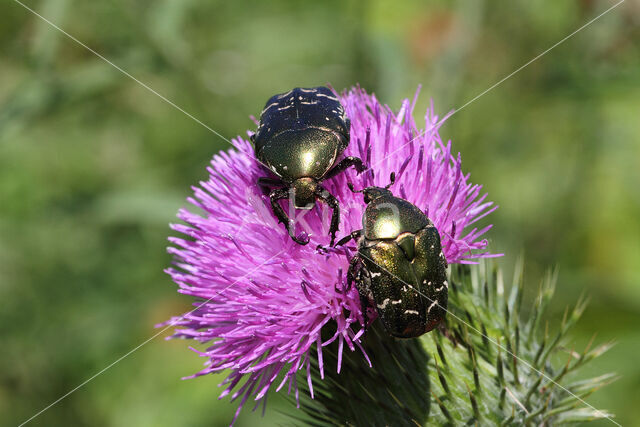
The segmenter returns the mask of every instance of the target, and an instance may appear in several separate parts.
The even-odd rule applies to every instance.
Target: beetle
[[[338,242],[336,246],[345,244],[353,239],[358,241],[358,252],[350,261],[347,277],[348,286],[355,282],[359,294],[365,327],[368,323],[367,308],[373,303],[387,331],[393,336],[400,338],[410,338],[419,336],[435,328],[445,317],[448,297],[447,264],[442,248],[439,233],[430,219],[417,207],[406,200],[393,196],[389,188],[395,180],[395,175],[391,173],[391,183],[385,187],[369,187],[357,191],[349,184],[350,191],[363,193],[366,207],[363,217],[363,229],[355,231]]]
[[[337,199],[322,186],[321,182],[335,176],[349,167],[354,166],[359,173],[365,170],[362,160],[356,157],[346,157],[338,162],[340,156],[348,146],[350,137],[350,122],[341,103],[328,87],[317,87],[313,88],[295,88],[287,92],[275,95],[268,100],[262,112],[256,133],[251,136],[257,159],[278,178],[260,177],[257,184],[268,191],[272,209],[279,222],[285,224],[290,237],[299,244],[307,245],[308,241],[295,236],[293,222],[286,214],[279,201],[292,199],[295,209],[312,209],[318,199],[328,204],[332,209],[330,232],[332,246],[339,227],[340,208]]]

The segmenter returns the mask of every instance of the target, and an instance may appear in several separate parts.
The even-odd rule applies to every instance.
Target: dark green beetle
[[[446,315],[448,288],[446,272],[447,264],[441,245],[439,233],[427,216],[418,207],[403,199],[394,197],[388,189],[395,179],[392,173],[391,182],[386,188],[370,187],[356,192],[362,192],[367,205],[363,218],[363,230],[356,231],[339,241],[337,245],[342,245],[353,239],[358,239],[358,254],[351,259],[348,274],[348,284],[355,282],[361,301],[361,306],[366,326],[367,322],[367,309],[373,301],[387,331],[393,336],[401,338],[417,337],[433,329]],[[350,183],[349,188],[355,192]]]
[[[358,172],[362,172],[365,168],[361,160],[355,157],[346,157],[338,162],[340,156],[348,146],[350,133],[350,121],[345,115],[344,109],[331,90],[325,87],[295,88],[288,92],[273,96],[267,102],[261,114],[260,121],[257,131],[251,138],[254,145],[257,159],[278,178],[261,177],[258,181],[259,186],[270,189],[269,195],[273,212],[281,223],[285,224],[292,239],[301,245],[309,242],[296,237],[293,224],[278,201],[293,198],[295,209],[312,209],[318,198],[326,203],[333,209],[330,228],[332,246],[339,226],[339,205],[337,199],[322,187],[321,182],[336,175],[351,166],[355,166]]]

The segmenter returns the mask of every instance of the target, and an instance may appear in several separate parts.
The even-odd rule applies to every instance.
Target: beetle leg
[[[355,166],[358,173],[363,172],[366,168],[361,159],[353,156],[348,156],[350,157],[346,157],[326,173],[323,179],[328,179],[333,177],[345,170],[351,166]]]
[[[347,287],[345,291],[350,290],[354,282],[358,291],[363,319],[364,327],[366,329],[368,322],[367,310],[369,306],[369,297],[368,299],[369,290],[366,283],[363,282],[363,266],[362,261],[358,255],[355,255],[350,261],[347,273]]]
[[[347,275],[347,287],[345,291],[349,290],[354,282],[355,282],[359,296],[365,332],[368,325],[368,315],[367,311],[370,306],[370,279],[361,259],[357,254],[351,259]]]
[[[264,194],[269,194],[269,193],[272,188],[273,187],[278,186],[282,186],[283,184],[281,180],[276,178],[264,177],[259,177],[257,181],[257,185],[261,188]]]
[[[310,241],[298,239],[295,234],[295,227],[292,220],[287,216],[284,210],[278,201],[281,200],[289,199],[289,190],[282,188],[281,189],[273,189],[269,195],[272,209],[275,216],[277,217],[278,221],[284,224],[287,230],[290,237],[297,243],[303,245],[305,245]]]
[[[330,246],[334,246],[335,236],[339,228],[340,210],[338,201],[335,197],[322,187],[318,185],[315,192],[317,198],[327,203],[332,209],[332,216],[330,225],[329,234],[331,235]]]
[[[356,279],[360,269],[361,269],[362,265],[360,258],[356,255],[350,260],[349,267],[347,273],[347,286],[346,291],[350,290],[353,283]]]
[[[362,236],[363,230],[356,230],[341,239],[336,243],[334,247],[338,246],[342,246],[352,240],[357,240]]]
[[[369,301],[368,297],[361,295],[360,296],[361,309],[362,313],[365,332],[367,330],[368,324],[368,313]]]

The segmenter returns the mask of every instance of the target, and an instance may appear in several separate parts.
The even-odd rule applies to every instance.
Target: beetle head
[[[297,209],[311,209],[315,205],[316,197],[316,192],[318,185],[317,180],[307,177],[296,179],[292,184],[292,186],[294,197],[294,204]]]
[[[387,196],[392,196],[392,192],[388,190],[391,185],[395,182],[395,174],[393,171],[390,176],[390,182],[387,186],[383,187],[377,187],[373,186],[365,188],[361,190],[355,190],[352,183],[347,184],[350,190],[355,193],[363,193],[364,199],[365,204],[368,204],[372,201],[380,197]]]

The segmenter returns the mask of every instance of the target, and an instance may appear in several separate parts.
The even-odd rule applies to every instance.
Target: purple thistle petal
[[[313,210],[295,212],[298,233],[308,233],[309,245],[301,246],[291,240],[282,224],[275,219],[268,200],[256,183],[258,178],[268,174],[255,158],[251,142],[241,137],[232,140],[235,149],[215,154],[208,169],[209,178],[193,188],[193,195],[186,200],[204,215],[183,208],[177,213],[181,223],[171,224],[171,228],[183,237],[169,237],[168,252],[174,256],[173,267],[165,270],[179,287],[178,292],[195,297],[194,310],[157,326],[176,326],[173,338],[193,339],[207,346],[204,350],[192,349],[206,360],[204,369],[189,378],[230,370],[219,398],[227,396],[240,401],[233,422],[248,398],[264,402],[272,387],[279,391],[288,381],[288,392],[294,391],[296,402],[300,399],[295,375],[299,369],[306,369],[307,381],[312,394],[311,351],[316,351],[321,379],[325,377],[322,348],[338,339],[337,372],[341,371],[343,351],[361,351],[367,364],[372,365],[360,342],[364,333],[359,297],[356,288],[346,289],[346,271],[355,247],[317,251],[316,246],[328,246],[329,209],[319,201]],[[351,122],[351,143],[343,155],[361,157],[370,169],[360,175],[352,168],[322,183],[324,187],[339,200],[341,208],[340,237],[360,228],[365,205],[361,196],[346,188],[349,181],[358,189],[371,185],[386,186],[393,171],[397,180],[391,190],[425,211],[440,232],[444,253],[448,263],[472,263],[474,259],[499,256],[486,251],[487,241],[481,238],[492,226],[469,227],[498,208],[480,192],[482,187],[469,183],[469,175],[462,172],[460,155],[453,155],[450,141],[443,143],[438,131],[451,112],[441,117],[435,115],[432,101],[426,113],[424,130],[418,129],[413,116],[419,89],[412,100],[405,99],[397,113],[358,87],[338,95]],[[324,342],[321,337],[323,329],[328,323],[334,334]],[[373,321],[377,314],[370,310],[368,318]],[[274,381],[281,375],[283,379],[274,387]]]
[[[307,372],[307,379],[309,390],[310,395],[312,399],[314,398],[314,394],[313,389],[311,372],[310,365],[310,360],[308,354],[307,356],[306,362]]]
[[[344,339],[342,335],[339,335],[338,340],[339,338],[338,351],[337,370],[339,374],[341,370],[342,360],[343,349]]]
[[[316,341],[317,355],[320,374],[320,378],[324,380],[324,371],[323,358],[322,345],[320,337],[318,337]]]

